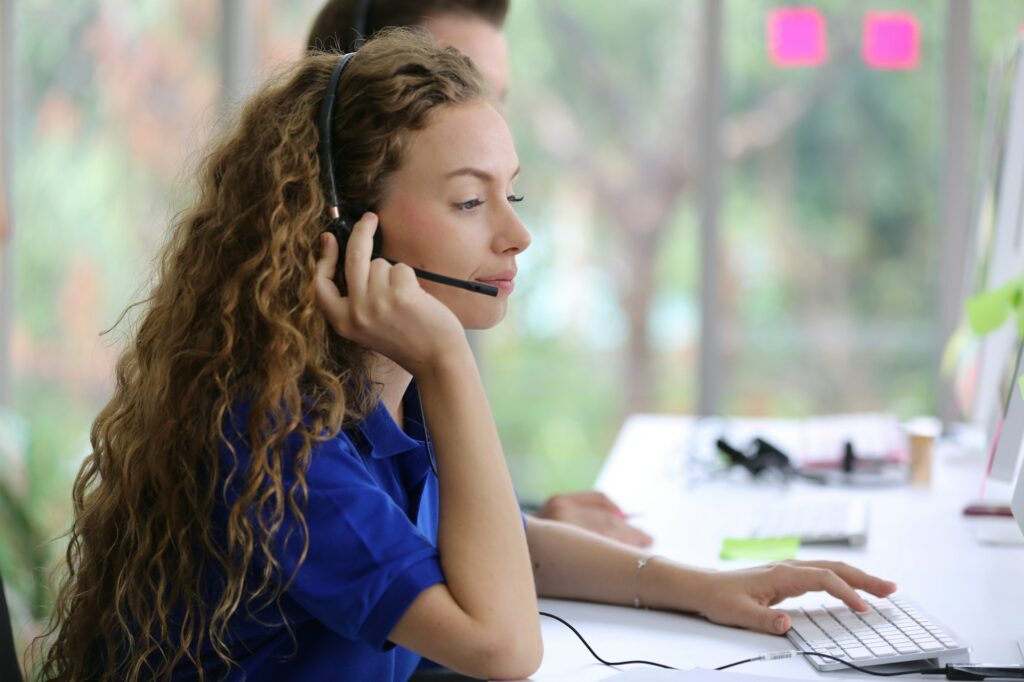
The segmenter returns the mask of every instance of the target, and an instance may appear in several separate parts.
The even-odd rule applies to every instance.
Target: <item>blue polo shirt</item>
[[[437,478],[430,469],[418,397],[413,384],[403,400],[406,432],[395,423],[382,403],[357,427],[313,448],[307,472],[308,498],[305,513],[309,541],[308,552],[281,601],[281,611],[269,606],[249,615],[242,607],[230,623],[229,646],[238,665],[231,669],[226,679],[253,682],[288,680],[407,680],[421,659],[419,655],[387,642],[388,634],[423,589],[444,581],[437,548],[438,506]],[[285,577],[295,572],[303,543],[299,540],[281,543],[279,557]],[[222,679],[224,671],[206,651],[207,679]],[[232,439],[241,466],[249,455],[242,437]],[[175,680],[195,679],[195,671],[183,666],[174,675]],[[235,414],[234,424],[245,424],[245,409]],[[290,483],[291,461],[285,460],[286,483]],[[291,627],[292,635],[282,622],[282,614]],[[295,452],[298,439],[288,443]]]

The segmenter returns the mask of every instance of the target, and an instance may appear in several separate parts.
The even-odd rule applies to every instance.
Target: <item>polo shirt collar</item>
[[[422,417],[416,386],[413,380],[403,398],[403,409],[404,419],[412,435],[408,434],[394,421],[383,402],[379,402],[374,410],[357,427],[370,449],[369,456],[375,459],[385,458],[403,454],[422,447],[424,442],[416,438],[423,438]]]

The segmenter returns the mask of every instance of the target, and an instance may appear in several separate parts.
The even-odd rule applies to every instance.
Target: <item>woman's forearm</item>
[[[485,626],[496,620],[520,632],[537,629],[536,595],[522,520],[495,425],[476,365],[467,344],[465,349],[457,349],[416,377],[437,461],[440,497],[438,544],[447,585],[454,599],[467,614]]]
[[[879,597],[887,596],[897,589],[894,584],[841,562],[819,561],[789,561],[730,571],[718,571],[692,567],[658,556],[639,568],[637,561],[648,558],[645,553],[585,531],[556,522],[530,518],[528,537],[539,596],[628,605],[638,604],[648,608],[701,614],[715,623],[742,627],[782,635],[790,626],[790,617],[784,611],[772,608],[786,599],[811,591],[824,591],[845,602],[851,609],[862,611],[869,608],[856,590],[863,590]]]
[[[528,538],[538,596],[633,606],[638,598],[641,606],[674,611],[699,612],[702,606],[700,596],[712,571],[694,568],[659,556],[638,569],[638,561],[649,558],[651,554],[589,532],[562,523],[529,518]]]

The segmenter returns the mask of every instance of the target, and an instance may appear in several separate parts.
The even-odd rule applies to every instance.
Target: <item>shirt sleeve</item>
[[[444,580],[437,548],[415,525],[389,495],[376,484],[349,440],[343,435],[314,449],[307,474],[308,498],[305,510],[308,544],[305,558],[299,563],[303,547],[301,534],[295,533],[282,543],[280,560],[285,578],[294,575],[287,594],[309,613],[342,636],[363,641],[377,649],[388,648],[387,637],[410,605],[423,590]]]

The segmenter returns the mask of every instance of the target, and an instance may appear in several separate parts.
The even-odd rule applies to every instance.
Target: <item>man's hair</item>
[[[360,36],[356,24],[357,6],[361,0],[328,0],[315,19],[307,43],[307,52],[322,51],[350,51],[358,38],[368,38],[384,28],[420,26],[429,18],[450,14],[478,17],[501,29],[508,11],[509,0],[374,0],[370,2],[364,28],[366,35]]]

